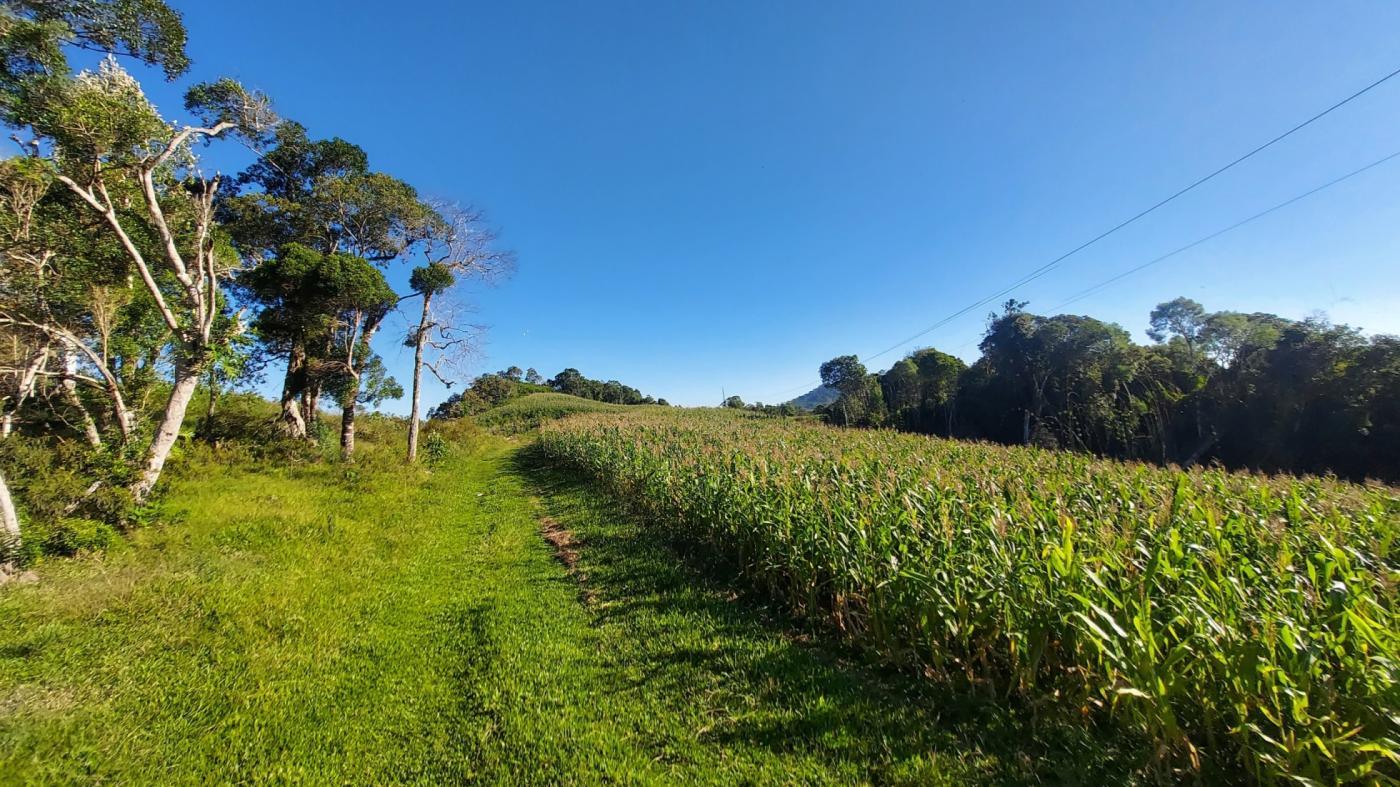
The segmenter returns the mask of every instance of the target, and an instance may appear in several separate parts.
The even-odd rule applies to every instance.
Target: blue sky
[[[245,0],[235,4],[175,0],[188,22],[195,80],[230,74],[272,95],[280,111],[320,136],[338,135],[364,146],[373,166],[414,183],[423,193],[480,206],[520,257],[518,274],[501,285],[468,293],[488,331],[474,372],[520,365],[550,375],[567,366],[685,404],[718,404],[722,392],[773,402],[801,393],[823,360],[845,352],[868,356],[979,299],[1400,66],[1400,4],[1392,2],[957,3],[667,2],[372,3]],[[1400,332],[1400,165],[1398,159],[1075,303],[1071,310],[1120,323],[1140,337],[1153,304],[1185,294],[1209,307],[1302,316],[1318,310],[1371,332]],[[1081,289],[1400,149],[1400,77],[1082,254],[1015,294],[1046,311]],[[973,358],[986,309],[979,309],[918,341]],[[377,346],[402,381],[411,359],[394,323]],[[162,109],[179,107],[172,87],[148,84]],[[402,288],[408,265],[390,275]],[[446,395],[434,382],[428,402]]]

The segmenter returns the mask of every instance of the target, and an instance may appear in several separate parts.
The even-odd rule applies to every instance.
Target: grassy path
[[[943,703],[896,676],[874,674],[828,645],[808,641],[754,603],[710,582],[588,490],[533,463],[521,444],[486,437],[476,451],[449,458],[433,472],[396,467],[388,450],[352,469],[332,464],[271,471],[211,463],[177,482],[168,505],[182,520],[137,533],[131,546],[98,558],[49,563],[39,584],[0,591],[0,781],[7,783],[492,783],[622,782],[795,783],[1021,781],[1032,774],[1077,780],[1105,764],[1045,752],[1104,751],[1069,740],[1044,748],[1006,713]],[[574,534],[588,599],[539,534],[540,518],[549,517]]]

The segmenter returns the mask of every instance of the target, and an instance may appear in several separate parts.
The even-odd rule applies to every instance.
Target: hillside
[[[820,386],[787,402],[803,410],[811,410],[821,406],[833,403],[839,399],[839,392],[832,388],[825,386]]]
[[[621,412],[639,405],[622,405],[606,403],[562,393],[532,393],[511,399],[476,416],[475,420],[478,424],[505,433],[520,433],[539,427],[542,423],[580,413]]]

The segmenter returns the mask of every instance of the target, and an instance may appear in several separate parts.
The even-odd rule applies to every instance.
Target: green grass
[[[506,434],[518,434],[535,429],[544,423],[580,413],[600,413],[623,412],[641,407],[606,403],[559,393],[535,393],[512,399],[475,417],[476,422],[495,431]]]
[[[42,562],[38,584],[0,589],[0,783],[592,783],[596,782],[795,783],[1021,781],[1033,774],[1113,774],[1112,749],[1080,732],[1032,731],[1027,714],[942,698],[919,681],[881,672],[695,570],[649,528],[621,514],[596,493],[533,462],[517,441],[459,430],[456,448],[433,469],[401,467],[398,428],[366,418],[357,464],[257,462],[239,450],[187,452],[163,507],[165,518],[102,555]],[[545,515],[575,532],[584,592],[538,533]]]
[[[1117,728],[1129,739],[1151,740],[1157,755],[1147,772],[1166,778],[1328,781],[1400,777],[1400,494],[1390,488],[1197,470],[1188,473],[1057,452],[945,441],[887,432],[836,430],[774,419],[752,419],[713,410],[580,415],[545,426],[540,443],[552,460],[581,470],[665,531],[735,559],[749,582],[793,612],[827,624],[881,658],[922,670],[937,684],[968,697],[1000,697],[1071,725],[1085,718]]]

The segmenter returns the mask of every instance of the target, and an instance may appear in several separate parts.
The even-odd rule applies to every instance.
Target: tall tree
[[[464,304],[451,302],[446,296],[457,283],[468,280],[490,282],[509,274],[514,264],[514,254],[494,248],[495,233],[482,225],[480,215],[473,211],[441,206],[437,211],[438,220],[422,244],[428,263],[413,270],[409,281],[415,296],[421,298],[420,320],[410,331],[405,344],[414,347],[407,458],[411,462],[416,461],[419,430],[422,370],[426,366],[446,385],[450,387],[440,368],[443,364],[456,365],[471,354],[473,339],[480,329],[463,319]],[[518,367],[513,367],[515,381],[521,376]]]
[[[413,270],[410,280],[411,289],[421,298],[421,311],[419,323],[411,332],[409,342],[414,348],[410,412],[407,445],[407,458],[410,463],[416,461],[420,426],[421,380],[425,359],[425,353],[432,331],[439,326],[433,318],[432,303],[434,297],[446,291],[455,283],[455,277],[451,269],[441,263],[431,263]]]
[[[254,145],[275,121],[266,100],[228,79],[196,86],[187,93],[186,106],[205,126],[170,127],[160,118],[135,80],[110,58],[95,72],[84,72],[71,79],[53,80],[17,107],[15,116],[24,118],[34,135],[30,154],[50,167],[56,182],[67,188],[124,252],[171,337],[175,378],[132,494],[143,499],[157,481],[178,433],[195,386],[214,346],[228,338],[215,333],[216,320],[223,309],[222,283],[237,266],[237,259],[221,252],[212,206],[222,181],[202,174],[192,146],[199,141],[232,135]]]
[[[1152,310],[1149,320],[1148,336],[1155,341],[1164,342],[1172,338],[1182,340],[1189,351],[1195,352],[1207,324],[1207,316],[1203,307],[1195,301],[1184,297],[1179,297],[1171,301],[1160,304]]]
[[[868,375],[866,368],[855,355],[844,355],[832,359],[822,364],[819,371],[822,384],[839,392],[840,396],[839,404],[843,424],[851,424],[855,422],[852,416],[853,409],[857,420],[864,414],[869,390]]]
[[[238,179],[240,193],[222,201],[218,212],[244,255],[256,260],[272,258],[294,243],[324,254],[345,252],[382,265],[405,257],[413,247],[447,234],[447,222],[405,182],[371,170],[364,150],[342,139],[312,140],[300,124],[282,123],[274,136],[275,146],[245,170]],[[308,427],[314,422],[324,380],[312,370],[326,368],[332,340],[329,333],[306,330],[274,346],[275,353],[286,358],[280,421],[287,433],[299,437],[309,437]],[[259,302],[261,308],[286,309],[286,304]],[[300,319],[293,313],[277,318],[290,323]]]

